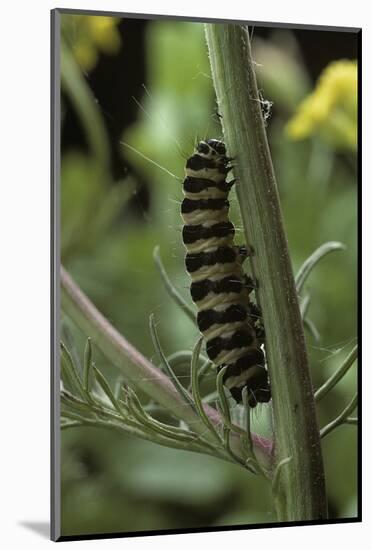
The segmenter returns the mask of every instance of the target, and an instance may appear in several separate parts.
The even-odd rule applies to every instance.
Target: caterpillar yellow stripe
[[[237,402],[241,402],[243,387],[247,388],[248,403],[253,408],[260,402],[268,402],[271,396],[264,354],[260,346],[258,323],[255,322],[258,309],[250,300],[251,285],[247,284],[242,267],[244,256],[234,242],[235,229],[229,218],[229,206],[228,195],[234,182],[225,181],[229,170],[229,160],[224,143],[215,139],[209,139],[198,144],[192,156],[187,160],[183,185],[184,198],[181,205],[181,212],[184,223],[183,232],[183,241],[187,251],[185,260],[186,268],[191,278],[191,296],[198,309],[197,320],[198,326],[206,341],[206,350],[209,357],[218,369],[227,366],[223,382]]]

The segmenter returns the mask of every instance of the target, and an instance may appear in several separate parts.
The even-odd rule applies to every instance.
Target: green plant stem
[[[213,79],[228,153],[234,160],[234,175],[237,179],[236,186],[247,242],[252,245],[255,253],[251,261],[253,274],[259,282],[258,299],[262,309],[266,334],[266,348],[272,391],[272,398],[275,428],[275,464],[283,464],[285,459],[290,459],[280,473],[274,498],[279,521],[293,521],[323,519],[327,517],[327,510],[324,473],[318,425],[317,421],[303,328],[278,195],[262,114],[247,28],[241,25],[206,24],[206,35],[209,51]]]
[[[202,435],[212,443],[214,442],[212,435],[205,433],[205,426],[192,407],[186,404],[170,380],[161,370],[157,368],[127,341],[109,322],[99,311],[76,284],[66,270],[61,266],[61,304],[63,310],[86,335],[91,337],[92,341],[102,352],[121,372],[128,381],[154,399],[167,410],[191,426],[192,430]],[[252,434],[255,452],[268,468],[271,463],[272,442],[260,435]],[[212,423],[216,426],[220,425],[221,419],[217,411],[205,403],[203,408]],[[242,456],[243,450],[240,444],[238,435],[234,434],[232,445],[235,453]]]

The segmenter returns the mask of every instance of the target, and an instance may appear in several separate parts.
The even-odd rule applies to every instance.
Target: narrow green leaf
[[[189,364],[190,365],[192,358],[193,352],[188,350],[183,350],[176,352],[167,357],[167,360],[169,363],[173,368],[179,365]],[[201,354],[200,353],[200,357],[204,362],[209,361],[207,357]]]
[[[216,448],[198,434],[194,432],[173,426],[166,425],[147,414],[134,391],[130,388],[126,388],[126,393],[129,412],[138,421],[140,426],[147,431],[157,433],[170,438],[185,442],[196,442],[201,446],[202,446],[209,451],[213,449],[217,452]]]
[[[253,445],[251,435],[251,424],[250,419],[251,421],[250,414],[251,410],[248,401],[247,390],[246,386],[242,391],[242,398],[244,413],[244,423],[245,433],[242,437],[242,441],[249,455],[253,456]]]
[[[202,380],[203,380],[206,375],[213,364],[207,357],[206,359],[198,370],[198,384],[200,385]]]
[[[68,407],[82,411],[88,414],[92,414],[94,411],[90,404],[78,398],[74,395],[66,390],[61,390],[61,403],[67,407]]]
[[[279,482],[282,472],[283,467],[291,462],[292,458],[293,457],[288,457],[286,458],[281,460],[276,467],[273,477],[272,482],[272,490],[273,494],[276,493],[278,488]]]
[[[183,311],[190,319],[194,323],[196,323],[196,315],[194,311],[191,306],[187,303],[174,286],[169,278],[165,269],[162,262],[159,251],[159,246],[156,246],[153,252],[154,261],[159,271],[165,287],[169,295],[180,307]]]
[[[309,275],[313,269],[321,259],[331,252],[340,250],[344,250],[346,246],[339,242],[331,241],[322,245],[318,248],[307,258],[298,271],[295,278],[296,289],[298,294],[300,293],[305,282]]]
[[[232,423],[229,405],[225,392],[225,388],[223,382],[223,377],[227,368],[225,365],[220,371],[217,376],[217,388],[219,400],[219,408],[225,425],[230,429],[244,435],[246,433],[240,427],[233,424]]]
[[[164,368],[166,372],[171,379],[174,385],[187,404],[194,410],[196,410],[195,405],[189,394],[179,381],[167,360],[163,352],[159,339],[155,325],[154,319],[154,315],[152,313],[150,316],[150,330],[153,343],[156,350]]]
[[[79,350],[77,348],[76,343],[70,328],[70,322],[68,317],[63,316],[61,331],[62,338],[60,339],[65,343],[65,347],[68,349],[74,364],[76,368],[79,373],[81,372],[81,366],[79,354]]]
[[[65,389],[72,393],[76,393],[76,392],[73,380],[71,376],[70,371],[67,366],[65,360],[61,358],[60,366],[61,372],[61,380]]]
[[[61,349],[61,369],[62,373],[68,381],[68,383],[71,387],[70,389],[79,396],[83,399],[85,399],[85,394],[83,386],[76,368],[74,364],[71,356],[69,352],[63,342],[60,343]]]
[[[120,400],[122,384],[123,384],[124,380],[120,375],[115,382],[114,389],[113,391],[114,395],[117,400]]]
[[[258,471],[256,468],[256,460],[253,458],[249,457],[245,462],[245,467],[251,472],[256,475],[258,475],[259,472]]]
[[[85,348],[84,353],[84,363],[83,372],[84,388],[87,394],[91,393],[90,392],[90,373],[92,365],[92,354],[91,339],[89,336],[87,339]]]
[[[92,367],[97,381],[103,391],[119,414],[123,416],[123,411],[118,401],[115,397],[106,379],[103,374],[99,371],[95,365],[93,363]]]
[[[356,344],[344,361],[332,376],[316,391],[314,396],[316,401],[318,402],[325,397],[328,393],[344,376],[353,364],[357,358],[358,352],[358,347]]]
[[[311,298],[310,294],[306,294],[300,302],[300,310],[302,318],[303,319],[305,319],[306,315],[307,312],[310,304]]]
[[[219,372],[217,376],[217,388],[219,400],[221,408],[223,414],[223,418],[227,419],[227,421],[230,425],[231,420],[228,402],[225,394],[223,381],[223,377],[227,368],[228,367],[223,367]]]
[[[314,323],[309,317],[305,317],[303,320],[304,327],[309,331],[316,342],[320,342],[321,338],[320,334]]]
[[[208,417],[203,407],[202,400],[200,394],[198,380],[197,364],[198,364],[199,355],[203,339],[201,336],[197,342],[193,351],[191,363],[191,381],[192,393],[195,404],[199,415],[207,428],[212,434],[215,438],[218,443],[222,443],[222,440],[215,427]]]
[[[167,437],[174,438],[183,441],[196,441],[210,448],[215,448],[196,433],[173,426],[166,425],[151,417],[145,412],[136,395],[131,390],[129,399],[131,402],[130,410],[138,420],[140,422],[149,429],[159,433]]]
[[[240,464],[241,464],[251,471],[255,474],[255,472],[249,468],[248,464],[247,466],[245,460],[236,455],[231,447],[230,442],[230,435],[231,429],[227,428],[224,433],[224,441],[225,447],[228,453],[232,458],[235,461]]]
[[[67,391],[63,389],[61,393],[61,398],[62,404],[69,408],[75,409],[88,415],[92,414],[96,416],[102,417],[112,420],[116,422],[123,422],[130,423],[130,419],[122,414],[118,414],[115,409],[107,408],[106,403],[101,400],[97,397],[96,401],[92,402],[86,402],[76,397]]]
[[[344,409],[340,415],[320,430],[320,437],[322,438],[332,432],[335,428],[344,423],[345,423],[349,413],[350,415],[357,406],[358,402],[358,397],[357,392],[353,397],[351,401]]]

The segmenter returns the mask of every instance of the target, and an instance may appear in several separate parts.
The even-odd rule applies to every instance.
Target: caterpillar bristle
[[[231,168],[224,143],[216,139],[201,140],[196,146],[193,154],[186,162],[186,176],[183,182],[184,198],[181,205],[181,213],[184,223],[182,233],[183,241],[187,251],[185,260],[186,268],[191,278],[190,294],[198,309],[197,324],[206,341],[206,352],[218,370],[226,366],[223,382],[238,403],[242,403],[242,390],[247,387],[247,397],[250,408],[269,401],[271,397],[268,375],[265,365],[265,357],[261,346],[264,339],[264,330],[260,309],[249,299],[249,294],[255,288],[243,272],[242,264],[249,250],[245,247],[239,247],[234,244],[235,228],[229,218],[229,205],[228,196],[234,181],[225,181]]]

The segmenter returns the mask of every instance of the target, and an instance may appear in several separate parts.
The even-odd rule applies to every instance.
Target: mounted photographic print
[[[52,539],[63,540],[361,521],[358,479],[357,256],[358,146],[360,29],[234,21],[198,20],[177,17],[59,10],[52,11],[52,250],[53,254],[52,315]]]

